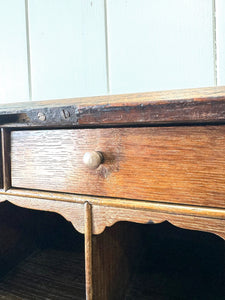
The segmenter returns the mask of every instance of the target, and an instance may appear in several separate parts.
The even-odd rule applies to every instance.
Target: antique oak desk
[[[31,242],[32,237],[50,231],[48,238],[55,232],[57,225],[45,223],[48,215],[60,215],[72,224],[85,243],[84,256],[85,266],[81,263],[81,268],[85,269],[85,284],[80,296],[74,294],[71,299],[84,299],[84,292],[88,300],[124,299],[124,291],[129,281],[130,272],[126,264],[129,255],[135,261],[136,254],[129,245],[138,237],[130,224],[138,223],[142,224],[159,223],[166,221],[181,228],[212,233],[224,239],[225,235],[225,87],[135,94],[14,104],[0,107],[1,142],[1,181],[0,200],[4,214],[0,212],[0,216],[4,226],[9,226],[6,247],[10,259],[17,262],[16,253],[10,248],[12,236],[23,236],[25,231]],[[60,289],[52,299],[65,299],[61,296],[57,298],[57,293],[61,293],[64,288]],[[24,258],[20,247],[17,248],[18,257]],[[27,211],[31,212],[29,224]],[[123,227],[119,221],[127,221]],[[23,228],[23,233],[15,228]],[[9,227],[10,222],[17,225]],[[75,268],[71,259],[72,270]],[[6,264],[6,271],[11,268]],[[26,299],[22,297],[13,299]],[[35,223],[39,224],[38,230]]]

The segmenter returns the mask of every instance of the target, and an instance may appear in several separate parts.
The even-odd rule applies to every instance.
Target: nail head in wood
[[[83,157],[83,161],[86,166],[90,169],[95,169],[99,167],[102,162],[103,164],[103,156],[101,152],[97,151],[92,151],[90,152],[86,152]]]
[[[41,121],[45,121],[46,119],[46,117],[44,113],[40,112],[39,111],[38,116],[39,120]]]
[[[70,116],[70,112],[67,110],[63,110],[62,109],[61,114],[64,119],[68,119]]]

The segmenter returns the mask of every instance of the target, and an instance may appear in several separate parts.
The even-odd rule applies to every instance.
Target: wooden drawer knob
[[[103,157],[102,153],[98,151],[93,151],[89,152],[86,152],[83,157],[83,161],[86,166],[91,169],[95,169],[99,167],[101,163],[103,163],[104,158]]]

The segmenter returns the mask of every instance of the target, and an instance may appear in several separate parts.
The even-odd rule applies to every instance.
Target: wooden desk
[[[85,236],[86,299],[119,299],[123,296],[118,293],[129,279],[129,272],[124,272],[120,264],[122,257],[113,241],[121,239],[121,233],[115,232],[110,235],[100,235],[105,229],[120,221],[126,221],[144,224],[159,223],[165,221],[182,228],[213,233],[225,239],[225,87],[211,88],[86,98],[14,104],[0,107],[2,163],[2,173],[0,201],[6,200],[18,206],[31,209],[56,212],[72,223],[76,230]],[[123,239],[130,240],[129,234],[123,233]],[[120,279],[114,277],[119,271],[121,275]],[[108,270],[107,261],[113,262]],[[108,250],[111,242],[114,250]],[[115,285],[117,292],[115,297]]]

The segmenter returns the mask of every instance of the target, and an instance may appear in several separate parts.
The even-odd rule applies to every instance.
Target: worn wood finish
[[[85,254],[86,298],[90,300],[98,300],[131,299],[139,289],[138,283],[143,278],[136,271],[135,262],[142,256],[140,252],[146,244],[139,243],[143,232],[135,229],[148,227],[133,223],[152,224],[167,221],[174,225],[182,228],[213,233],[225,239],[225,179],[224,175],[225,163],[225,88],[204,89],[90,98],[38,103],[32,103],[30,109],[22,104],[0,109],[0,121],[2,129],[2,152],[4,185],[0,190],[0,201],[4,205],[14,204],[23,207],[36,210],[46,210],[44,214],[51,215],[48,211],[60,214],[73,224],[78,231],[85,234],[85,250],[78,249],[79,256]],[[19,214],[22,219],[19,228],[35,229],[40,239],[48,233],[45,243],[51,240],[55,246],[56,237],[55,226],[59,225],[63,237],[58,246],[63,246],[67,231],[61,226],[59,214],[49,230],[49,223],[41,219],[31,218],[32,222],[23,224],[23,216]],[[103,153],[104,161],[97,169],[91,170],[83,164],[83,154],[91,151],[99,151]],[[83,281],[78,277],[83,287],[73,294],[68,286],[64,294],[72,299],[84,297]],[[80,259],[76,266],[71,264],[66,276],[85,271]],[[17,215],[13,218],[0,211],[0,221],[15,222]],[[16,232],[12,230],[9,234],[8,244],[4,246],[6,250],[15,245],[10,243]],[[47,298],[47,292],[40,289],[32,295]],[[77,248],[77,240],[70,235],[68,245],[72,244]],[[148,273],[143,282],[146,287],[152,277]],[[4,225],[0,237],[6,238]],[[2,297],[12,297],[9,292]],[[34,130],[36,126],[41,126],[40,130]],[[34,271],[46,265],[39,265]],[[46,276],[53,283],[54,278]],[[54,258],[51,253],[47,260]],[[140,295],[142,300],[147,294]],[[9,278],[10,282],[14,282],[14,278]],[[19,277],[24,283],[24,276]],[[149,256],[143,256],[147,260]],[[38,214],[42,212],[33,211]]]
[[[124,198],[195,205],[224,208],[225,178],[224,174],[225,162],[225,126],[195,126],[140,128],[129,128],[66,130],[15,131],[11,133],[11,160],[12,186],[33,189],[48,190],[109,197]],[[85,152],[94,150],[103,152],[105,162],[96,170],[90,170],[83,163],[82,158]]]
[[[10,187],[11,185],[11,168],[10,149],[10,134],[9,130],[2,128],[1,129],[1,136],[2,154],[2,169],[3,187],[6,192]]]
[[[38,210],[42,210],[46,211],[55,212],[62,215],[65,219],[72,223],[75,229],[81,233],[85,233],[84,226],[84,211],[83,204],[73,203],[60,202],[60,201],[45,200],[37,198],[31,198],[8,195],[1,194],[0,197],[0,202],[8,201],[15,205],[26,208],[31,209]]]
[[[215,219],[200,217],[191,216],[179,214],[172,214],[164,212],[159,212],[147,210],[130,209],[110,207],[106,208],[101,206],[94,205],[92,206],[93,222],[93,234],[99,234],[103,232],[105,228],[111,226],[117,222],[122,221],[137,222],[135,223],[149,224],[160,223],[164,221],[167,221],[176,226],[187,229],[204,231],[213,233],[225,239],[225,219]]]
[[[96,205],[107,207],[130,208],[132,209],[147,210],[162,212],[167,212],[171,214],[181,214],[185,215],[205,217],[215,219],[225,219],[225,210],[220,208],[210,208],[190,205],[170,204],[154,202],[146,201],[140,201],[114,198],[98,197],[90,196],[51,192],[47,192],[34,190],[20,189],[11,188],[6,192],[0,189],[0,195],[5,195],[6,200],[9,195],[13,196],[48,200],[63,201],[68,202],[83,203],[87,202],[91,204]]]
[[[215,87],[211,88],[192,89],[145,93],[106,96],[83,98],[69,99],[53,101],[31,102],[28,108],[26,103],[7,105],[0,106],[0,122],[1,126],[17,127],[37,126],[46,127],[88,126],[125,125],[148,124],[162,124],[220,122],[225,122],[225,87]],[[40,114],[44,114],[45,118],[39,118]]]

